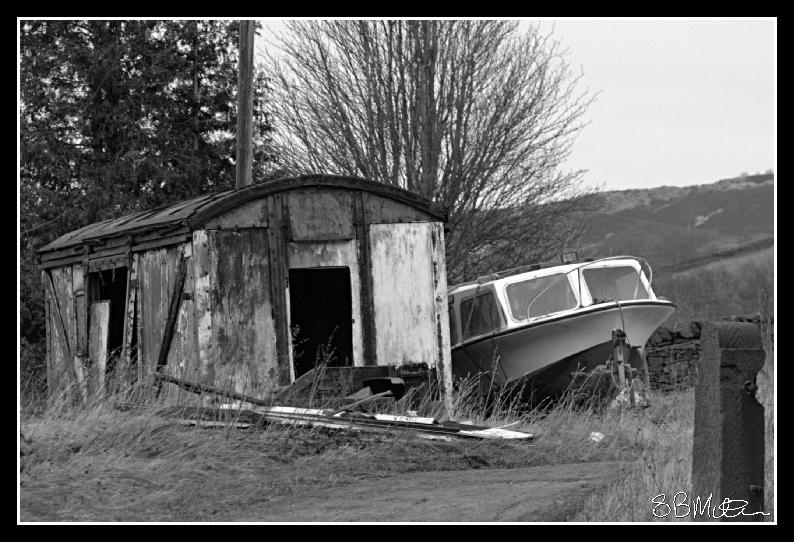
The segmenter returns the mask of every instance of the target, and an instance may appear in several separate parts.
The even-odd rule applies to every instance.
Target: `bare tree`
[[[558,42],[535,27],[520,33],[517,22],[495,21],[291,21],[277,53],[266,56],[264,68],[271,81],[277,167],[296,173],[331,173],[355,175],[404,187],[434,200],[450,213],[447,253],[450,280],[468,279],[481,273],[545,258],[571,241],[579,223],[568,218],[579,206],[581,171],[563,171],[560,167],[569,154],[574,138],[583,125],[581,118],[592,98],[585,92],[575,92],[579,76],[571,72]]]

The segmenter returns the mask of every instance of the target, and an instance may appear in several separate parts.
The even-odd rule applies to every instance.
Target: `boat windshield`
[[[569,280],[562,278],[562,273],[539,277],[508,285],[505,289],[513,318],[517,320],[521,320],[576,308],[578,304],[575,294],[571,287]],[[529,309],[529,315],[527,309],[531,302]]]
[[[611,266],[613,267],[583,268],[582,274],[590,292],[594,303],[602,303],[608,301],[617,301],[640,299],[646,299],[650,297],[647,289],[639,278],[639,273],[636,268],[629,266]]]
[[[493,292],[487,292],[476,297],[476,304],[474,297],[461,302],[460,307],[462,332],[464,340],[476,336],[491,332],[497,329],[500,323],[499,312]]]

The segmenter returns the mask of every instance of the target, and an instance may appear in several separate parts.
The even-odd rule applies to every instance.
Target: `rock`
[[[667,328],[659,327],[654,333],[651,338],[650,343],[654,346],[660,346],[672,343],[672,337],[670,332]]]

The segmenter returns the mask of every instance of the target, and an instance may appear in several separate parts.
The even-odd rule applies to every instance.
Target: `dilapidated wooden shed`
[[[305,176],[283,179],[199,197],[146,212],[96,223],[62,236],[39,250],[47,313],[47,373],[50,392],[74,382],[102,382],[112,365],[123,364],[141,379],[155,371],[240,392],[260,395],[291,382],[314,367],[319,346],[330,343],[335,350],[333,365],[355,367],[388,367],[425,366],[434,370],[443,391],[451,388],[444,238],[445,215],[424,198],[399,188],[357,178],[334,176]]]

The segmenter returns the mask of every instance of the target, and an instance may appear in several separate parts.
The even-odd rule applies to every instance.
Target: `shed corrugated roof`
[[[428,200],[412,192],[390,185],[353,177],[325,175],[308,175],[297,177],[285,178],[237,189],[208,194],[150,210],[91,224],[66,234],[39,249],[39,253],[46,253],[112,237],[162,231],[164,235],[184,225],[191,230],[201,228],[208,220],[248,202],[278,192],[299,188],[319,187],[340,188],[370,192],[413,206],[445,222],[447,216]]]

